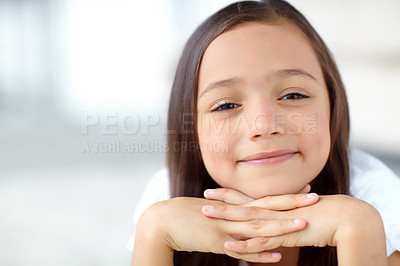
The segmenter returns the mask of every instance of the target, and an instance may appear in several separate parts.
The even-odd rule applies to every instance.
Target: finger
[[[268,237],[255,237],[257,238],[253,238],[243,241],[225,241],[224,246],[226,249],[232,252],[241,254],[250,253],[250,254],[255,253],[265,252],[267,250],[271,250],[279,247],[282,245],[276,239]]]
[[[300,194],[305,193],[309,193],[311,189],[311,186],[308,184],[307,184],[297,193]]]
[[[266,251],[258,253],[248,254],[250,253],[244,253],[242,254],[234,252],[228,250],[227,249],[226,254],[234,258],[242,260],[249,262],[260,263],[275,263],[280,261],[282,257],[281,253],[276,252],[272,252]]]
[[[217,206],[206,205],[202,207],[202,213],[206,216],[212,218],[220,219],[224,220],[241,222],[245,221],[249,221],[257,219],[261,219],[268,220],[276,219],[276,212],[266,209],[258,207],[250,206],[237,206],[233,205]]]
[[[296,219],[276,219],[276,212],[254,207],[232,206],[203,206],[202,213],[207,217],[226,220],[227,222],[222,225],[226,233],[244,238],[250,238],[260,236],[275,236],[297,231],[304,229],[307,223],[304,219],[300,218]]]
[[[316,193],[309,193],[305,194],[295,194],[287,195],[269,196],[244,204],[246,206],[254,206],[268,209],[273,210],[289,210],[300,207],[308,206],[313,204],[318,201],[319,197]]]
[[[267,237],[271,237],[283,235],[294,232],[302,230],[306,227],[307,223],[304,219],[298,218],[300,219],[274,220],[255,220],[243,222],[227,222],[224,226],[224,231],[231,236],[236,239],[240,240],[258,237],[262,236]]]
[[[254,200],[253,198],[249,197],[243,193],[233,189],[223,188],[218,188],[216,189],[208,189],[204,191],[204,197],[207,199],[213,200],[217,200],[232,204],[239,205],[243,204],[248,203]]]

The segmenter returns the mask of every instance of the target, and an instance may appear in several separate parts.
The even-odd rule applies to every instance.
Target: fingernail
[[[294,225],[295,223],[296,225],[301,223],[301,219],[294,219],[293,221]]]
[[[273,258],[278,258],[280,255],[280,253],[273,252],[271,255]]]
[[[212,190],[210,189],[206,189],[204,192],[204,196],[208,195],[212,195]]]
[[[306,198],[309,199],[313,199],[319,196],[315,193],[308,193],[307,195],[306,193]]]
[[[213,206],[207,205],[206,205],[202,207],[204,213],[205,212],[211,212],[213,210]]]
[[[233,241],[229,241],[227,242],[228,246],[233,247],[237,244]]]

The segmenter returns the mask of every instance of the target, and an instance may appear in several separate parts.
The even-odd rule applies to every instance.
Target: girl
[[[236,265],[244,260],[253,263],[278,263],[285,265],[387,265],[384,231],[380,215],[371,205],[349,196],[349,174],[348,151],[349,120],[346,96],[337,68],[322,40],[301,14],[286,2],[277,0],[264,2],[242,2],[230,5],[213,15],[200,26],[188,41],[178,67],[171,95],[168,124],[171,133],[168,137],[169,148],[167,162],[169,171],[172,199],[155,204],[144,213],[138,223],[132,265]],[[221,190],[207,190],[206,199],[202,199],[204,189],[226,187],[229,194],[221,195]],[[310,190],[309,182],[314,193],[302,194]]]

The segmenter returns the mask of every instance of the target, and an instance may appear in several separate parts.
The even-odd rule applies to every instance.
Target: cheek
[[[309,115],[304,123],[305,129],[302,136],[303,140],[301,144],[306,164],[306,167],[309,167],[309,173],[308,182],[312,181],[320,172],[324,167],[329,156],[331,143],[330,136],[329,114],[321,113],[314,113],[314,115]]]
[[[233,167],[234,159],[232,151],[237,142],[238,138],[238,134],[230,134],[230,129],[227,120],[223,120],[219,121],[211,119],[204,119],[198,123],[198,135],[201,153],[204,164],[211,177],[221,186],[226,187],[229,182],[229,178],[233,173]]]

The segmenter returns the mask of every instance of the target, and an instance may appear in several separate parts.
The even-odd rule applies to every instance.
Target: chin
[[[266,193],[264,190],[263,192],[257,193],[250,193],[249,197],[251,197],[255,199],[260,199],[268,196],[272,196],[286,194],[291,194],[293,193],[278,192],[280,191],[268,192]]]
[[[259,199],[268,196],[280,195],[289,194],[294,194],[299,193],[297,192],[301,190],[301,188],[295,188],[285,187],[282,187],[273,189],[256,190],[244,191],[242,192],[254,199]]]

